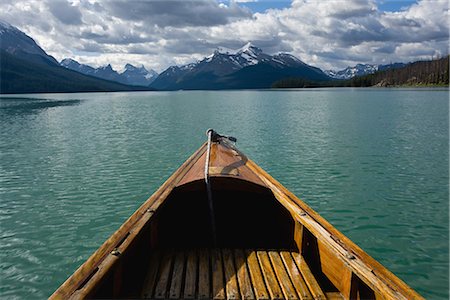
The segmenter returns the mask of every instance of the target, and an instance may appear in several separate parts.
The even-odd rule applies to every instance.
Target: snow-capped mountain
[[[350,79],[357,76],[362,76],[375,73],[375,72],[380,71],[387,70],[387,69],[404,67],[406,65],[402,63],[393,63],[395,64],[381,65],[362,64],[358,64],[353,67],[348,67],[344,69],[339,71],[335,71],[331,70],[324,71],[329,77],[336,79]]]
[[[63,59],[60,63],[60,65],[66,68],[88,75],[93,76],[104,79],[118,82],[131,85],[144,86],[148,86],[156,78],[158,74],[153,70],[147,71],[144,66],[136,67],[130,64],[126,64],[124,71],[120,73],[114,70],[110,64],[97,68],[92,67],[88,65],[81,64],[74,60],[69,58]]]
[[[348,67],[342,70],[338,71],[329,70],[325,71],[324,72],[329,76],[336,79],[348,79],[352,78],[356,76],[361,76],[374,73],[378,70],[378,66],[377,65],[365,64],[357,64],[356,66],[352,67]]]
[[[0,20],[0,50],[4,50],[8,53],[25,60],[32,61],[38,63],[42,63],[54,65],[58,63],[53,57],[49,55],[39,46],[36,43],[33,39],[17,28],[8,23],[4,22]]]
[[[61,66],[58,63],[53,57],[49,55],[29,36],[15,27],[5,22],[0,21],[0,93],[25,93],[48,92],[76,92],[109,91],[150,90],[149,88],[131,86],[104,80],[83,74]],[[75,61],[66,61],[65,63],[69,65],[74,65]]]
[[[66,68],[82,73],[88,75],[94,75],[96,69],[92,67],[87,65],[81,64],[74,60],[69,58],[65,58],[67,59],[63,59],[60,63],[60,65]]]
[[[295,76],[300,77],[305,77],[312,80],[327,80],[330,78],[319,69],[306,64],[290,54],[282,53],[275,55],[270,55],[263,52],[263,50],[250,43],[248,43],[241,48],[236,50],[221,48],[216,50],[210,55],[199,61],[182,66],[172,66],[160,74],[157,79],[153,82],[152,87],[159,89],[214,89],[237,88],[269,88],[273,82],[282,78]]]

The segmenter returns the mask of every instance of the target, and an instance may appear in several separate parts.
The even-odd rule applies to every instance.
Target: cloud
[[[129,1],[116,1],[107,1],[104,6],[116,16],[125,20],[141,21],[162,27],[211,26],[227,24],[233,21],[244,18],[250,18],[251,14],[249,10],[241,7],[232,1],[229,5],[221,4],[212,0],[198,0],[142,1],[144,0],[133,1],[131,5]]]
[[[210,54],[218,47],[237,49],[250,40],[268,53],[289,52],[307,63],[326,69],[337,69],[358,63],[408,62],[448,53],[449,31],[449,9],[447,0],[422,0],[397,12],[386,12],[379,9],[376,1],[344,0],[323,1],[305,0],[294,0],[289,7],[278,9],[269,9],[261,13],[252,13],[237,1],[191,0],[154,1],[132,0],[75,0],[71,2],[56,0],[2,0],[0,18],[18,27],[34,38],[49,54],[60,60],[66,57],[71,57],[96,66],[110,63],[118,70],[127,62],[137,65],[143,64],[147,67],[162,71],[170,65],[189,63]]]
[[[55,0],[57,1],[51,1],[47,3],[50,11],[53,15],[55,17],[61,22],[68,25],[78,25],[82,24],[82,15],[78,7],[72,5],[66,1]]]

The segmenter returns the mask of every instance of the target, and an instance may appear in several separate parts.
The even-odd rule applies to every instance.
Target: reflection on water
[[[39,113],[39,111],[51,108],[65,106],[70,106],[79,105],[81,102],[81,100],[56,100],[50,99],[16,98],[1,98],[0,103],[0,113],[11,114],[15,115],[18,114],[22,114]]]
[[[356,243],[424,296],[433,299],[448,299],[448,164],[448,90],[366,89],[319,89],[298,91],[154,92],[34,95],[0,98],[0,250],[0,298],[46,298],[128,218],[143,201],[205,141],[205,130],[209,128],[238,137],[238,148],[311,206]]]

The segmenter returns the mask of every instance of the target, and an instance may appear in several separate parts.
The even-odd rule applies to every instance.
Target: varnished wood
[[[259,177],[259,176],[249,169],[247,165],[248,158],[240,152],[232,149],[223,144],[214,143],[211,148],[210,165],[210,176],[221,177],[232,177],[247,181],[264,186],[264,184]],[[204,168],[206,157],[206,152],[198,160],[198,161],[177,185],[180,186],[198,180],[204,180]]]
[[[302,249],[303,237],[303,225],[299,222],[295,222],[294,231],[294,240],[300,253],[301,253]]]
[[[145,280],[144,283],[141,295],[142,298],[152,298],[154,289],[156,282],[157,274],[159,266],[160,260],[160,255],[159,251],[156,250],[152,253],[148,269],[148,272]]]
[[[160,263],[151,261],[155,258],[151,252],[148,257],[138,256],[146,264],[150,260],[152,266],[159,265],[155,274],[148,273],[146,280],[137,278],[147,290],[142,296],[149,297],[182,297],[184,290],[186,298],[208,299],[212,297],[219,299],[251,296],[246,281],[245,269],[255,298],[261,299],[283,297],[291,298],[295,293],[300,299],[335,297],[339,295],[345,299],[367,297],[375,299],[423,299],[420,295],[371,257],[242,153],[224,140],[212,144],[211,154],[210,175],[219,185],[217,189],[232,189],[236,185],[226,180],[231,179],[240,181],[239,189],[245,191],[247,182],[256,191],[255,186],[271,192],[270,197],[288,212],[283,219],[293,220],[293,226],[285,230],[300,252],[287,251],[293,260],[290,260],[286,254],[275,249],[259,249],[256,256],[254,251],[246,252],[244,257],[233,256],[233,252],[221,254],[221,249],[211,250],[210,256],[206,250],[203,256],[199,253],[198,261],[188,260],[192,256],[185,251],[186,260],[177,256],[166,259],[167,252]],[[180,188],[203,179],[206,145],[204,144],[70,277],[54,293],[49,299],[95,298],[96,293],[102,293],[104,298],[136,295],[125,286],[126,278],[121,278],[121,272],[125,273],[128,265],[123,263],[129,260],[137,250],[135,245],[142,245],[142,231],[147,232],[149,249],[156,249],[161,241],[157,213],[164,202]],[[304,245],[305,232],[316,240],[314,250]],[[326,276],[326,283],[333,285],[334,290],[323,290],[318,282],[323,283],[321,276]],[[304,259],[314,260],[310,269]],[[301,251],[316,251],[317,255],[312,255]],[[246,268],[241,267],[244,259]],[[272,220],[260,220],[265,223]],[[111,283],[105,283],[108,278]],[[114,285],[109,287],[104,284]]]
[[[326,295],[326,299],[329,300],[344,300],[344,297],[338,292],[327,292]]]
[[[273,267],[275,273],[279,283],[281,287],[285,298],[288,299],[298,299],[298,297],[290,278],[287,273],[283,263],[278,252],[276,251],[270,251],[268,254]]]
[[[234,262],[233,254],[231,250],[229,249],[223,249],[222,253],[223,257],[224,271],[226,286],[226,291],[227,299],[241,299],[238,287],[237,278],[237,273],[235,269]]]
[[[210,276],[211,272],[210,267],[210,257],[208,249],[201,249],[199,252],[199,270],[198,281],[199,279],[198,288],[198,298],[201,299],[210,299],[210,293],[211,295],[210,286]]]
[[[181,290],[183,281],[184,271],[184,252],[180,251],[176,253],[172,274],[171,281],[171,283],[169,293],[169,298],[172,299],[179,299],[181,294]]]
[[[385,298],[402,299],[423,299],[420,295],[376,261],[335,228],[306,204],[289,191],[252,161],[250,159],[247,164],[271,190],[276,198],[289,210],[294,218],[314,234],[319,239],[323,242],[346,262],[346,266],[354,272],[367,284],[374,289],[376,295],[384,295]],[[346,258],[351,256],[352,254],[354,258]],[[341,243],[336,243],[337,239]]]
[[[259,299],[325,299],[329,294],[310,290],[311,289],[319,289],[311,279],[307,279],[309,286],[305,283],[304,275],[298,269],[297,265],[294,261],[293,256],[300,256],[296,251],[274,250],[265,251],[250,249],[243,250],[239,249],[211,249],[210,254],[213,265],[213,294],[216,298],[233,299],[256,299],[254,292],[255,289]],[[209,260],[206,249],[178,249],[173,251],[165,249],[158,249],[162,254],[153,255],[147,277],[152,280],[147,280],[143,287],[142,298],[152,298],[187,299],[191,298],[208,299],[215,298],[209,296],[209,285],[204,274],[209,274],[209,268],[205,266]],[[311,276],[306,266],[301,266],[305,276]],[[194,265],[198,257],[192,254],[199,252],[199,268]],[[184,294],[180,290],[180,282],[184,282]],[[160,266],[153,263],[156,259],[160,260]],[[329,295],[336,299],[340,293]],[[198,289],[198,296],[194,293]],[[198,277],[198,281],[194,279]]]
[[[123,238],[133,229],[137,234],[153,215],[147,211],[155,211],[171,192],[176,185],[195,164],[199,158],[206,150],[206,142],[173,174],[169,178],[134,214],[108,239],[104,243],[86,262],[82,265],[51,295],[49,299],[67,299],[73,296],[80,298],[86,297],[96,286],[103,277],[98,275],[98,272],[95,273],[98,279],[92,280],[93,277],[85,284],[81,293],[74,294],[102,263],[103,276],[112,268],[116,259],[109,257],[110,253]],[[129,237],[130,241],[134,236]]]
[[[167,289],[169,285],[170,281],[171,270],[172,264],[172,251],[167,251],[162,258],[159,270],[159,278],[156,284],[154,295],[154,298],[159,299],[163,299],[167,298],[167,293],[168,295]]]
[[[259,299],[263,300],[270,299],[269,294],[265,285],[261,270],[256,253],[257,252],[251,251],[245,251],[247,258],[247,266],[248,264],[251,279],[254,289],[256,298]]]
[[[196,249],[191,249],[188,253],[187,257],[185,278],[184,291],[183,296],[184,294],[184,299],[194,299],[195,297],[196,288],[197,282],[196,283],[197,278],[198,266],[197,261],[198,263],[197,254],[195,250]]]
[[[213,298],[216,299],[225,299],[226,297],[224,282],[224,275],[223,268],[222,255],[220,249],[215,249],[211,251],[212,273],[212,288]]]
[[[257,251],[257,256],[261,267],[262,273],[270,295],[271,299],[283,299],[283,294],[280,287],[276,276],[271,265],[270,260],[266,251]]]
[[[241,249],[235,249],[234,252],[235,262],[237,270],[239,287],[240,289],[242,299],[255,299],[255,296],[252,287],[252,285],[246,261],[246,257]]]
[[[280,254],[287,271],[297,292],[301,300],[308,300],[313,298],[302,276],[297,267],[296,263],[294,262],[290,252],[285,251],[281,251]]]
[[[325,295],[313,274],[303,258],[300,254],[293,252],[295,253],[291,253],[293,260],[296,264],[304,279],[314,299],[326,299]]]

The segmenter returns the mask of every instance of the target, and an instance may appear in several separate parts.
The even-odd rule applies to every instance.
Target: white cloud
[[[250,40],[268,53],[289,52],[308,63],[327,69],[340,68],[358,63],[386,63],[398,61],[406,62],[448,53],[449,33],[449,9],[447,0],[423,0],[400,12],[384,12],[379,10],[375,1],[346,0],[316,1],[308,0],[295,0],[290,7],[282,9],[270,9],[262,13],[251,14],[247,9],[238,5],[239,1],[228,1],[227,5],[211,0],[205,0],[200,2],[170,1],[81,0],[72,2],[25,0],[3,0],[0,18],[18,27],[34,38],[47,52],[59,60],[70,57],[96,66],[111,63],[115,69],[121,69],[125,63],[140,64],[161,71],[170,65],[187,63],[206,56],[218,47],[238,48]]]

